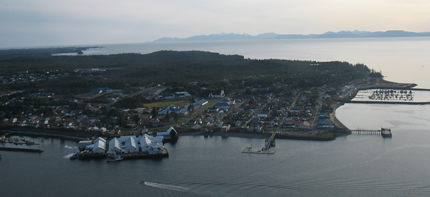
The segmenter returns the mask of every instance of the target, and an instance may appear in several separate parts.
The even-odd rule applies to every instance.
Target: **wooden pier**
[[[387,128],[381,128],[381,130],[362,130],[364,129],[351,130],[352,133],[355,133],[361,135],[365,134],[366,135],[380,135],[384,137],[392,137],[391,129]]]

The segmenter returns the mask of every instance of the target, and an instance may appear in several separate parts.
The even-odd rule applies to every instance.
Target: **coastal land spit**
[[[334,113],[337,107],[353,98],[358,90],[377,88],[408,89],[416,84],[403,84],[384,81],[381,73],[369,68],[363,64],[352,64],[345,62],[326,62],[287,60],[251,60],[239,55],[224,55],[216,53],[195,51],[161,51],[148,54],[127,54],[91,56],[46,56],[47,48],[42,53],[25,51],[11,55],[0,55],[1,69],[0,125],[4,134],[52,137],[79,141],[86,138],[100,136],[110,138],[126,135],[134,135],[144,132],[155,135],[173,126],[180,135],[210,135],[265,138],[272,133],[277,133],[277,138],[308,140],[332,140],[341,134],[348,134],[349,130],[337,120]],[[62,50],[55,49],[52,53]]]

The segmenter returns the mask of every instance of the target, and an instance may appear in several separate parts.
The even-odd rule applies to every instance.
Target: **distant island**
[[[307,35],[299,34],[277,34],[272,32],[268,33],[260,34],[255,36],[244,33],[245,34],[239,34],[231,33],[227,34],[225,33],[206,35],[199,35],[186,38],[174,38],[166,37],[158,39],[152,42],[169,42],[192,41],[217,41],[240,40],[252,40],[275,39],[298,39],[321,38],[360,38],[383,37],[430,37],[430,32],[411,32],[399,30],[379,31],[375,32],[363,31],[355,31],[346,31],[332,32],[330,31],[323,34],[311,34]]]

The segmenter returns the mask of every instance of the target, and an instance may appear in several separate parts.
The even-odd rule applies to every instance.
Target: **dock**
[[[391,129],[387,128],[382,128],[379,130],[362,130],[364,129],[351,130],[352,133],[355,133],[361,135],[363,134],[368,135],[380,135],[384,137],[392,137]]]
[[[275,144],[275,140],[276,132],[273,132],[271,136],[267,141],[266,139],[265,146],[260,150],[261,149],[255,150],[253,150],[252,147],[246,147],[242,152],[242,153],[246,153],[263,154],[274,154],[276,152],[277,148],[273,147]]]

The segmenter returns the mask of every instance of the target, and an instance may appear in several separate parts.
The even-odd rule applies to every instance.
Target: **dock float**
[[[261,154],[274,154],[277,150],[277,148],[270,148],[266,150],[262,150],[258,149],[259,150],[253,150],[252,147],[246,147],[242,152],[242,153],[246,153]]]

